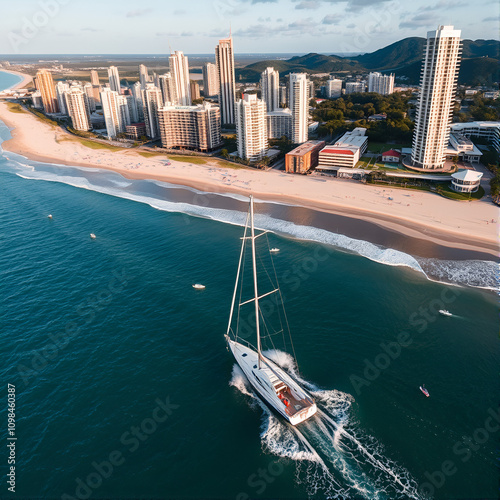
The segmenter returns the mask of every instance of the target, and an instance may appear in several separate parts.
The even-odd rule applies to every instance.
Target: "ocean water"
[[[4,90],[13,86],[22,81],[22,77],[19,76],[15,74],[9,73],[2,71],[0,71],[0,90]]]
[[[412,498],[492,498],[497,496],[498,394],[498,306],[493,273],[494,262],[432,262],[436,267],[471,276],[480,271],[485,278],[468,286],[431,281],[426,275],[424,260],[307,225],[307,216],[293,207],[257,202],[257,225],[270,229],[269,244],[282,250],[275,257],[299,367],[279,343],[266,344],[267,354],[302,381],[318,402],[320,414],[295,429],[278,420],[252,393],[225,346],[224,338],[238,257],[246,201],[149,181],[131,181],[113,173],[41,164],[4,152],[0,158],[0,357],[0,379],[17,387],[17,492],[11,495],[3,481],[0,498]],[[450,319],[435,312],[442,306],[454,313]],[[424,382],[432,397],[426,399],[418,387]],[[201,293],[191,287],[196,281],[207,285]],[[0,438],[4,444],[6,423],[1,425]],[[0,136],[9,137],[5,126]]]

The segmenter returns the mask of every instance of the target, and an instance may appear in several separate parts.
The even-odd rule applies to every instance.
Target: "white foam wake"
[[[277,363],[311,392],[318,406],[318,415],[296,427],[291,426],[275,415],[254,393],[246,378],[236,364],[233,369],[233,374],[230,384],[247,396],[246,400],[254,409],[261,408],[261,440],[264,451],[295,462],[296,471],[296,481],[305,486],[308,495],[330,498],[365,498],[374,499],[397,498],[421,498],[418,493],[417,486],[410,473],[387,457],[383,447],[373,438],[365,434],[351,416],[350,409],[354,400],[351,395],[335,390],[323,390],[298,376],[297,368],[291,355],[278,350],[264,351],[265,356]]]

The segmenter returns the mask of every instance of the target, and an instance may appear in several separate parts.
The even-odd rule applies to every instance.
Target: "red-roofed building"
[[[401,158],[401,152],[397,150],[392,149],[382,153],[382,160],[383,162],[394,163],[399,163]]]
[[[319,154],[319,163],[317,170],[328,172],[336,171],[340,168],[354,168],[362,155],[367,150],[368,137],[365,135],[366,129],[362,128],[355,128],[352,132],[348,132],[338,140],[335,144],[329,145],[322,149]]]

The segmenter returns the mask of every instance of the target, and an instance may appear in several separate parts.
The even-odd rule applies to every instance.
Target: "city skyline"
[[[410,7],[397,0],[217,0],[206,4],[196,0],[187,0],[180,9],[165,5],[156,0],[150,0],[140,9],[129,0],[124,0],[118,9],[112,4],[98,5],[95,0],[89,0],[84,6],[60,0],[46,0],[23,10],[21,14],[11,13],[5,19],[0,53],[9,54],[75,54],[79,53],[108,54],[161,54],[181,50],[186,54],[208,54],[218,39],[227,37],[230,31],[238,42],[236,51],[242,53],[304,53],[311,52],[334,53],[350,53],[371,52],[403,38],[422,35],[442,24],[461,25],[464,39],[498,39],[498,11],[491,0],[484,0],[473,7],[463,2],[440,1],[434,4],[428,1],[416,0]],[[111,17],[119,21],[110,26],[108,21]],[[72,25],[71,33],[66,27]],[[96,10],[100,16],[92,15]],[[91,9],[94,3],[97,10]]]

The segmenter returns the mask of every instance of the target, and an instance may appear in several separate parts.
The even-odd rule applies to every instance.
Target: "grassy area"
[[[368,148],[367,150],[374,153],[382,153],[391,149],[397,149],[401,150],[403,148],[411,147],[411,144],[392,144],[386,143],[370,142],[369,140],[368,144]]]
[[[113,151],[123,151],[127,148],[123,148],[111,145],[105,144],[83,139],[76,139],[84,146],[93,149],[107,149]]]
[[[194,164],[199,164],[199,165],[208,163],[206,162],[208,161],[204,158],[195,156],[193,156],[169,155],[170,159],[176,161]]]
[[[478,200],[482,198],[485,192],[481,185],[478,190],[474,193],[469,194],[467,193],[459,193],[451,189],[447,183],[441,183],[438,185],[440,188],[437,192],[443,196],[450,199],[462,201],[469,200]]]
[[[7,102],[8,110],[14,113],[26,113],[26,112],[19,103]]]
[[[160,156],[164,156],[166,160],[168,157],[166,154],[162,153],[157,153],[145,151],[137,151],[138,154],[144,157],[148,158]]]
[[[42,113],[41,112],[34,109],[31,109],[31,113],[32,113],[41,121],[48,124],[53,127],[58,127],[59,125],[57,122],[47,117]]]

